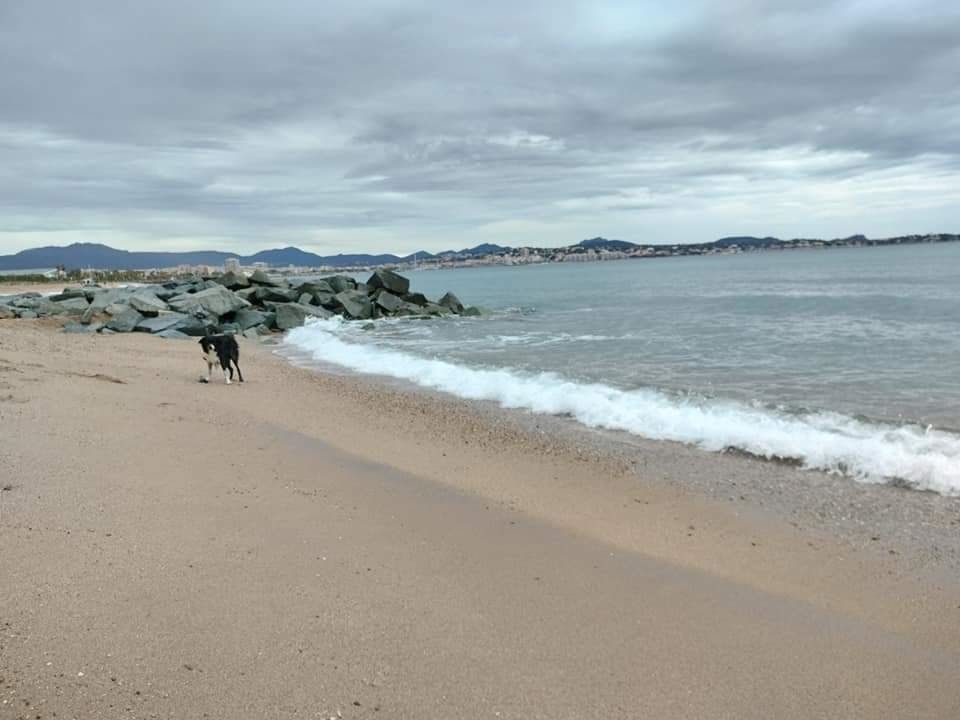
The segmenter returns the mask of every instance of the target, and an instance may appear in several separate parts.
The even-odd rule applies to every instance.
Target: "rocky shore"
[[[0,297],[0,319],[32,318],[62,316],[68,320],[63,327],[66,332],[107,334],[114,333],[145,332],[167,338],[185,338],[219,333],[238,334],[251,338],[300,326],[311,316],[325,319],[338,315],[350,320],[371,320],[390,316],[427,318],[448,315],[478,316],[484,312],[478,307],[465,307],[451,291],[435,302],[420,293],[411,292],[409,279],[389,270],[375,270],[365,284],[343,274],[292,284],[258,269],[249,277],[241,273],[229,272],[216,276],[133,287],[105,288],[95,286],[66,288],[60,294],[48,295],[32,292]]]

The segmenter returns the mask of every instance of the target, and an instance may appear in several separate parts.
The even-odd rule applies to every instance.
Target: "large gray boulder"
[[[55,306],[47,312],[50,314],[59,314],[82,315],[88,309],[89,305],[85,297],[81,296],[50,303]]]
[[[86,294],[83,288],[65,288],[61,293],[48,296],[48,300],[55,302],[76,298],[82,298],[86,299]]]
[[[373,288],[383,288],[397,295],[401,296],[409,292],[409,288],[410,284],[408,279],[390,270],[385,269],[375,270],[367,281],[367,285]]]
[[[328,284],[335,294],[350,290],[355,290],[357,283],[353,278],[343,275],[338,275],[324,278],[324,281]]]
[[[169,310],[167,303],[161,300],[153,294],[149,292],[137,293],[130,297],[129,302],[130,306],[145,315],[151,316],[155,316],[162,312],[165,312]]]
[[[206,314],[218,317],[249,307],[250,303],[237,296],[223,286],[214,284],[215,286],[193,294],[180,295],[170,299],[169,304],[171,308],[180,312],[195,314],[197,310],[203,310]]]
[[[461,313],[463,310],[463,305],[456,295],[451,292],[447,292],[443,297],[441,297],[437,304],[448,308],[455,313]]]
[[[249,282],[257,285],[266,286],[280,286],[284,284],[282,281],[271,277],[264,271],[260,269],[256,269],[249,278]]]
[[[250,287],[235,291],[235,295],[249,302],[254,302],[256,293],[260,290],[260,286],[250,286]]]
[[[231,290],[236,290],[250,287],[250,282],[244,274],[231,271],[228,271],[213,280]]]
[[[187,287],[169,284],[171,285],[156,286],[152,289],[155,296],[161,300],[166,301],[178,295],[183,294],[187,291]]]
[[[294,289],[290,288],[261,286],[257,288],[251,301],[259,303],[272,302],[294,302],[299,298],[299,293]]]
[[[165,313],[157,316],[145,318],[138,323],[135,330],[142,332],[148,332],[156,334],[172,328],[181,322],[189,316],[179,313]]]
[[[430,303],[429,299],[421,293],[408,293],[402,297],[406,301],[415,305],[423,307]]]
[[[335,297],[336,304],[343,310],[345,316],[351,319],[370,319],[373,315],[373,304],[370,299],[365,294],[355,290],[349,290],[338,293]]]
[[[144,318],[139,312],[132,308],[128,307],[125,311],[113,316],[105,325],[106,328],[115,332],[122,333],[132,332]]]
[[[454,312],[447,307],[431,302],[422,308],[422,312],[432,316],[439,316],[448,315]]]
[[[216,325],[197,317],[190,315],[185,316],[169,329],[177,331],[187,335],[197,337],[212,333],[216,331]]]
[[[105,312],[110,315],[117,315],[122,313],[131,308],[128,303],[124,301],[125,302],[116,302],[109,305],[105,308]]]
[[[0,319],[12,319],[16,317],[16,314],[12,308],[4,304],[0,304]]]
[[[133,291],[125,288],[114,288],[112,289],[100,290],[95,293],[91,301],[90,305],[95,313],[104,312],[108,306],[122,301],[126,301],[133,293]]]
[[[276,327],[281,330],[287,330],[303,325],[307,317],[318,317],[324,319],[332,317],[333,313],[318,307],[307,305],[303,305],[296,303],[276,304]]]
[[[337,293],[330,284],[324,280],[320,280],[312,282],[305,282],[295,287],[298,293],[309,293],[312,295],[325,294],[334,295]]]
[[[381,290],[376,297],[376,304],[389,315],[395,313],[405,304],[401,298],[386,290]]]
[[[241,332],[253,327],[267,324],[273,320],[272,314],[257,310],[245,308],[237,312],[233,321],[239,326]]]

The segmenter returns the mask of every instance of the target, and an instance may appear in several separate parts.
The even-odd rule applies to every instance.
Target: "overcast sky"
[[[936,1],[725,0],[696,2],[508,1],[297,0],[0,0],[0,252],[79,241],[100,242],[127,249],[221,249],[245,252],[291,244],[318,252],[442,250],[488,242],[555,247],[597,235],[640,242],[700,242],[731,234],[838,237],[859,232],[878,237],[914,232],[960,231],[960,3]]]

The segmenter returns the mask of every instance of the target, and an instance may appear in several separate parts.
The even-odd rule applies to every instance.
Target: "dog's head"
[[[214,337],[204,336],[198,342],[201,347],[203,355],[208,362],[214,363],[219,360],[220,352],[220,348]]]

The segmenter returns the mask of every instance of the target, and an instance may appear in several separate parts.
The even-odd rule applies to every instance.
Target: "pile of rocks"
[[[408,279],[389,270],[376,270],[364,284],[342,274],[294,285],[257,269],[251,276],[233,272],[193,281],[108,289],[97,287],[68,288],[58,295],[43,296],[36,292],[0,298],[0,319],[68,316],[64,331],[112,333],[139,331],[170,338],[181,338],[219,333],[230,333],[253,337],[300,326],[310,317],[329,318],[337,314],[351,320],[369,320],[389,316],[432,317],[453,314],[475,316],[484,313],[477,307],[465,307],[453,293],[447,293],[435,303],[420,293],[411,293]]]

